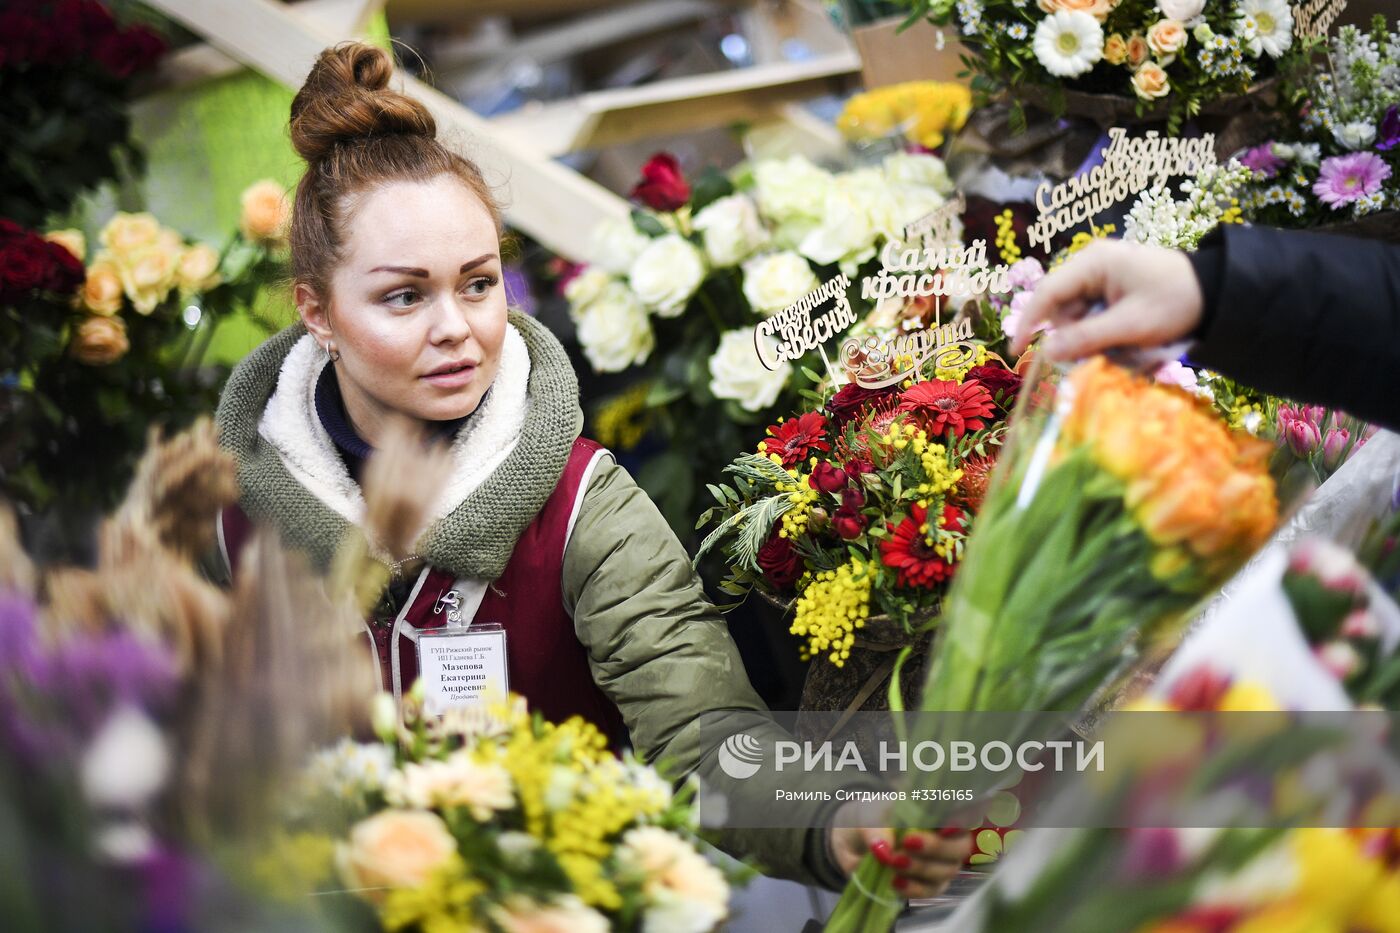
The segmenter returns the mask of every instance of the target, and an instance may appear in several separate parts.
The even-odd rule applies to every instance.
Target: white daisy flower
[[[1293,16],[1286,0],[1241,0],[1237,8],[1237,18],[1234,30],[1250,53],[1256,57],[1266,52],[1270,57],[1279,58],[1292,44]]]
[[[1089,13],[1078,10],[1070,11],[1062,10],[1049,15],[1036,26],[1033,48],[1037,59],[1048,72],[1059,77],[1073,77],[1089,72],[1102,57],[1104,37],[1100,24]]]

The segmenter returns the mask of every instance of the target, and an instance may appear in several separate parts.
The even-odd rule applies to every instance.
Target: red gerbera
[[[825,438],[827,419],[819,412],[809,412],[767,428],[768,438],[760,443],[760,450],[766,454],[779,454],[784,468],[790,468],[804,461],[812,451],[830,452],[830,444]]]
[[[955,437],[961,437],[967,430],[980,430],[987,425],[982,419],[994,417],[995,405],[992,395],[981,383],[974,379],[961,383],[939,380],[931,380],[917,383],[902,393],[899,410],[914,413],[931,437],[941,436],[947,431],[952,431]]]
[[[939,555],[922,530],[927,520],[927,509],[916,504],[909,515],[898,526],[890,525],[891,538],[881,542],[880,551],[884,564],[898,571],[898,581],[901,586],[930,588],[949,579],[953,573],[954,563]],[[944,530],[961,530],[964,513],[957,507],[947,503],[943,510],[939,527]]]

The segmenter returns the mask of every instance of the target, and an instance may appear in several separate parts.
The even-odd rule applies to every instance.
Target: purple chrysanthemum
[[[1266,143],[1259,146],[1248,149],[1238,158],[1241,164],[1262,175],[1266,178],[1274,178],[1285,163],[1273,150],[1272,143]]]
[[[1321,201],[1335,210],[1376,193],[1391,173],[1389,166],[1378,156],[1370,152],[1355,152],[1347,155],[1328,158],[1322,162],[1317,180],[1313,186],[1313,191]]]

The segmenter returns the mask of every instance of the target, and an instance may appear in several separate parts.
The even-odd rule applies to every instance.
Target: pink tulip
[[[1328,471],[1335,471],[1342,463],[1348,450],[1350,439],[1350,432],[1344,428],[1329,428],[1323,443],[1323,465]]]
[[[1284,421],[1281,409],[1280,416],[1280,428],[1289,447],[1299,458],[1307,458],[1316,452],[1321,442],[1321,438],[1318,428],[1311,422],[1302,418],[1295,418]]]

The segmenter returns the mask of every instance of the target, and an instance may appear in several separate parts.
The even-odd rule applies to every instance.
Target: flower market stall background
[[[799,738],[824,739],[828,715],[897,710],[1017,711],[1397,709],[1400,666],[1394,507],[1397,440],[1347,413],[1274,397],[1173,356],[1123,368],[1098,360],[1062,373],[1008,347],[1045,272],[1103,236],[1192,250],[1219,224],[1252,223],[1400,239],[1400,22],[1384,3],[1268,0],[663,0],[655,2],[367,0],[15,0],[0,10],[0,124],[7,140],[0,194],[0,621],[11,649],[0,663],[0,823],[9,878],[0,909],[27,929],[95,929],[71,897],[108,899],[112,930],[169,922],[172,929],[802,929],[1086,929],[1394,929],[1400,901],[1400,839],[1393,830],[1045,830],[1022,824],[1015,786],[959,817],[976,850],[952,897],[903,916],[888,861],[869,855],[842,896],[764,879],[705,843],[692,786],[657,763],[615,756],[591,725],[533,719],[516,698],[460,718],[371,706],[346,645],[294,635],[299,618],[349,619],[381,566],[351,550],[323,581],[261,537],[255,575],[230,593],[209,585],[197,570],[213,508],[237,497],[232,468],[206,419],[233,364],[295,316],[287,286],[287,193],[301,170],[284,133],[289,100],[321,48],[357,36],[397,49],[402,82],[505,195],[511,300],[557,333],[579,372],[588,435],[617,453],[680,537],[729,624],[752,681],[773,708],[801,710]],[[293,652],[300,677],[239,662],[263,650]],[[444,463],[397,464],[430,487]],[[398,510],[428,505],[366,488]],[[826,316],[815,337],[787,324]]]

